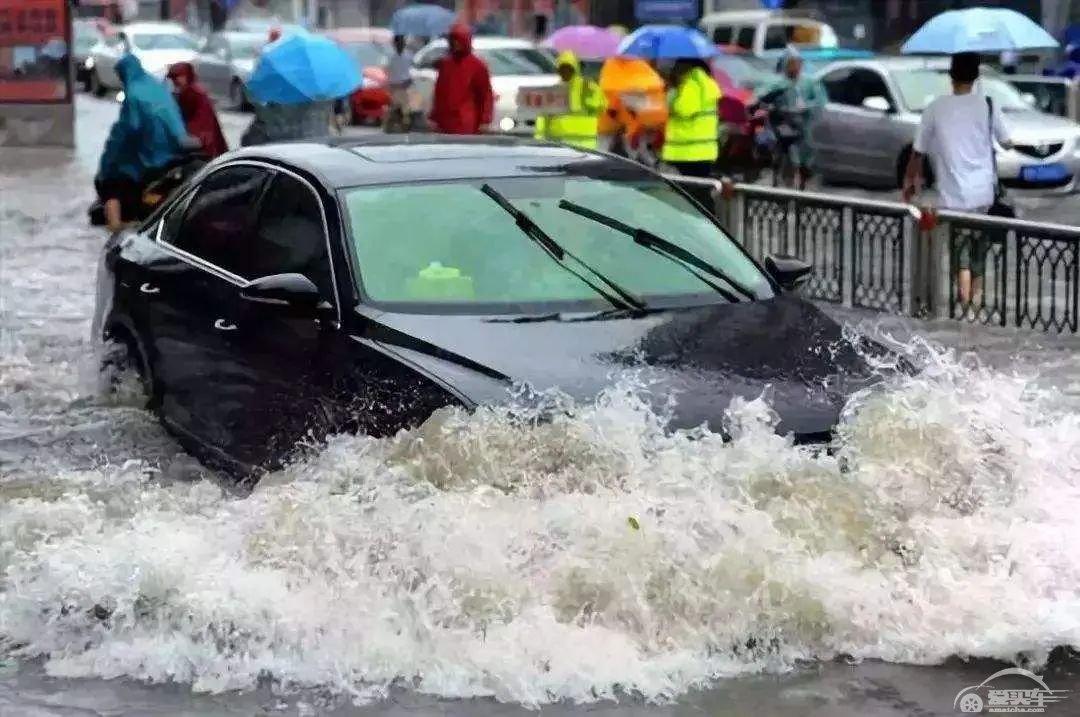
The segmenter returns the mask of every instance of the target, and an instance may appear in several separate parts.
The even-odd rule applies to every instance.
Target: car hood
[[[877,381],[863,358],[842,338],[840,326],[812,305],[796,297],[784,296],[769,300],[653,312],[641,317],[607,317],[583,314],[529,321],[513,317],[437,316],[382,313],[364,307],[357,310],[366,320],[356,339],[398,356],[446,385],[471,404],[506,402],[510,383],[523,382],[538,390],[557,388],[581,402],[591,402],[622,373],[634,370],[649,387],[645,392],[660,410],[671,396],[676,402],[671,426],[682,429],[706,425],[712,430],[723,431],[726,410],[735,396],[753,401],[767,391],[768,400],[778,415],[780,433],[792,432],[806,440],[821,440],[830,434],[850,394]]]
[[[1080,126],[1068,119],[1059,116],[1033,111],[1004,112],[1004,118],[1009,132],[1010,138],[1014,143],[1025,144],[1038,140],[1047,141],[1063,141],[1076,137],[1080,132]]]

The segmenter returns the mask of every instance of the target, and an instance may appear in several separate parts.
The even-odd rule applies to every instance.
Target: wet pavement
[[[928,366],[922,378],[895,381],[889,394],[853,407],[840,439],[849,467],[799,452],[756,423],[761,405],[733,409],[745,432],[730,446],[662,438],[636,404],[615,397],[563,425],[526,430],[494,415],[458,416],[389,441],[343,436],[316,458],[276,476],[248,499],[230,499],[215,487],[214,476],[182,453],[132,394],[102,395],[90,330],[96,258],[105,235],[85,225],[91,174],[116,105],[80,96],[77,152],[4,150],[0,158],[0,575],[0,716],[186,715],[518,715],[542,705],[544,714],[808,716],[812,717],[952,715],[958,690],[981,683],[1005,663],[950,659],[954,655],[1040,662],[1056,645],[1080,645],[1080,472],[1080,339],[946,322],[925,322],[829,309],[842,322],[891,341]],[[1080,665],[1060,655],[1043,674],[1050,688],[1080,691]],[[1080,221],[1075,198],[1030,199],[1060,221]],[[461,461],[438,489],[414,478],[444,471],[449,460]],[[226,114],[225,131],[234,143],[248,118]],[[1030,687],[1023,677],[995,681],[994,687]],[[1044,714],[1077,714],[1069,699]],[[93,605],[112,609],[110,621],[93,617]],[[637,516],[641,531],[627,531],[627,515]],[[504,480],[525,487],[503,494]]]

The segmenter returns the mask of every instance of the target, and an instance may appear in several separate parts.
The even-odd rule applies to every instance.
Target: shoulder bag
[[[1011,202],[999,178],[993,141],[994,133],[993,102],[991,98],[985,97],[988,109],[988,128],[989,146],[994,176],[994,198],[987,215],[1006,218],[1016,218],[1017,214],[1015,207]]]

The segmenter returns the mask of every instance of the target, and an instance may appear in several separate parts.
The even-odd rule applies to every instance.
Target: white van
[[[700,29],[716,45],[735,45],[756,56],[768,56],[776,54],[790,44],[806,47],[834,48],[838,46],[838,38],[832,27],[826,23],[816,20],[768,10],[751,10],[708,13],[699,22]]]

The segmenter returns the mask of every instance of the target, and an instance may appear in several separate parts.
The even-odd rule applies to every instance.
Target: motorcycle
[[[194,175],[209,161],[203,153],[199,150],[190,150],[178,159],[164,167],[143,186],[141,200],[135,216],[125,217],[128,221],[139,222],[146,220],[161,203],[173,195],[188,179]],[[104,210],[104,203],[97,198],[88,209],[88,215],[91,226],[105,226],[107,223]]]
[[[762,97],[749,108],[754,142],[755,160],[761,167],[771,169],[773,186],[778,186],[781,176],[794,170],[791,161],[791,148],[803,139],[805,134],[804,123],[804,111],[800,109],[788,109],[780,106],[779,102],[782,91],[778,90]]]

